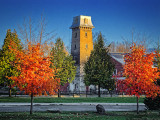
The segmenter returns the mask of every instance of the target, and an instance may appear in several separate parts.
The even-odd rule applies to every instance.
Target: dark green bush
[[[150,98],[146,98],[144,99],[144,103],[147,109],[150,110],[160,110],[160,96],[158,96],[154,99]]]

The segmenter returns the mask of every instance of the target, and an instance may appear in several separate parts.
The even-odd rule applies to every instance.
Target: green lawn
[[[136,97],[105,97],[97,98],[99,97],[89,98],[79,98],[81,97],[77,98],[62,98],[46,97],[35,97],[34,99],[34,103],[79,103],[84,102],[99,103],[136,103]],[[30,103],[30,97],[0,97],[0,101],[1,103],[4,102],[17,102],[26,103]],[[144,99],[144,97],[141,97],[139,100],[140,103],[143,103]]]
[[[57,113],[39,112],[35,112],[31,115],[30,116],[29,112],[25,112],[7,113],[2,113],[1,111],[0,115],[0,119],[2,120],[6,120],[10,119],[15,120],[48,120],[62,119],[71,120],[85,120],[83,119],[92,120],[107,120],[105,119],[114,120],[160,120],[159,113],[157,112],[139,112],[141,113],[137,115],[136,112],[106,112],[106,115],[99,115],[98,113],[90,112],[65,112]]]

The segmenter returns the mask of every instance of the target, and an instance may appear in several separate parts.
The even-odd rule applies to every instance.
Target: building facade
[[[72,83],[71,82],[69,87],[70,91],[86,91],[86,87],[83,81],[85,79],[83,79],[84,74],[83,70],[84,64],[87,60],[89,58],[90,54],[93,49],[92,28],[93,29],[94,27],[91,20],[91,16],[85,16],[81,15],[73,18],[73,21],[71,26],[70,29],[72,29],[72,36],[71,49],[71,53],[73,57],[73,58],[76,62],[77,70],[76,76]]]

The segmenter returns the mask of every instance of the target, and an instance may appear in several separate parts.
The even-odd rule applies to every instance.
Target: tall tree
[[[85,74],[84,79],[85,84],[88,85],[98,85],[98,97],[100,97],[100,88],[103,87],[105,86],[103,85],[107,83],[109,84],[112,80],[112,76],[114,69],[114,65],[112,64],[110,55],[108,53],[109,50],[105,48],[104,42],[104,38],[103,38],[101,33],[99,33],[99,34],[96,41],[95,42],[93,51],[92,51],[90,56],[88,60],[85,64],[84,69]],[[106,88],[109,89],[109,88],[110,87]]]
[[[13,80],[11,79],[9,79],[5,76],[9,76],[9,77],[13,76],[17,76],[19,72],[18,73],[14,66],[15,64],[14,65],[15,58],[15,54],[12,49],[11,51],[9,48],[9,46],[13,48],[13,46],[9,44],[12,42],[15,44],[14,49],[19,50],[21,51],[22,49],[22,45],[20,39],[18,39],[18,36],[16,32],[17,31],[11,32],[10,28],[7,32],[6,37],[4,40],[4,42],[0,55],[0,62],[1,60],[0,65],[0,83],[3,83],[9,87],[9,95],[11,98],[11,85],[13,84]]]
[[[139,106],[138,104],[140,95],[145,95],[148,97],[156,97],[156,96],[160,91],[160,87],[155,85],[156,79],[158,76],[157,68],[153,68],[153,63],[154,55],[153,53],[147,54],[146,53],[144,47],[140,45],[138,47],[134,42],[131,48],[131,53],[128,53],[124,58],[125,62],[124,69],[124,74],[126,77],[126,78],[123,82],[124,86],[123,87],[123,91],[127,94],[131,95],[135,95],[137,98],[137,115],[139,112]]]
[[[16,56],[15,64],[17,64],[17,70],[20,71],[20,75],[12,77],[8,77],[9,79],[13,79],[15,81],[13,85],[17,85],[21,91],[25,91],[25,93],[30,95],[31,97],[31,103],[30,114],[32,114],[33,104],[33,97],[37,95],[41,95],[43,94],[47,95],[47,92],[51,95],[55,94],[59,87],[59,83],[60,81],[59,79],[55,77],[55,68],[54,70],[50,68],[51,62],[49,57],[44,56],[44,52],[41,49],[40,43],[35,44],[31,44],[29,41],[28,45],[28,49],[26,49],[22,51],[18,51],[14,49],[13,48],[14,52],[15,50]],[[10,49],[12,49],[11,47]]]
[[[55,68],[57,69],[56,76],[56,77],[60,78],[60,85],[62,85],[62,87],[65,83],[69,82],[69,83],[73,81],[75,77],[76,71],[75,61],[73,59],[71,55],[69,55],[65,49],[65,47],[63,41],[62,42],[61,38],[58,38],[56,41],[55,46],[52,48],[51,53],[51,62],[54,64],[50,67]],[[59,89],[58,96],[59,98],[60,96],[60,91]]]

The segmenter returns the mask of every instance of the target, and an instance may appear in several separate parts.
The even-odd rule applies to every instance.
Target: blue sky
[[[41,20],[40,19],[42,12],[45,17],[47,24],[46,28],[46,32],[55,31],[56,37],[52,41],[54,42],[57,37],[61,37],[65,43],[65,45],[70,46],[71,40],[71,31],[70,27],[74,16],[83,15],[92,16],[92,22],[95,27],[92,32],[95,33],[101,31],[103,35],[104,35],[106,39],[108,44],[114,41],[119,42],[123,41],[122,37],[126,39],[131,40],[131,33],[134,28],[135,33],[139,33],[142,35],[146,35],[150,41],[150,47],[154,46],[155,41],[157,41],[160,36],[160,0],[0,0],[0,47],[2,46],[6,33],[7,29],[16,30],[19,35],[18,25],[22,25],[25,18],[31,17],[33,21]]]

